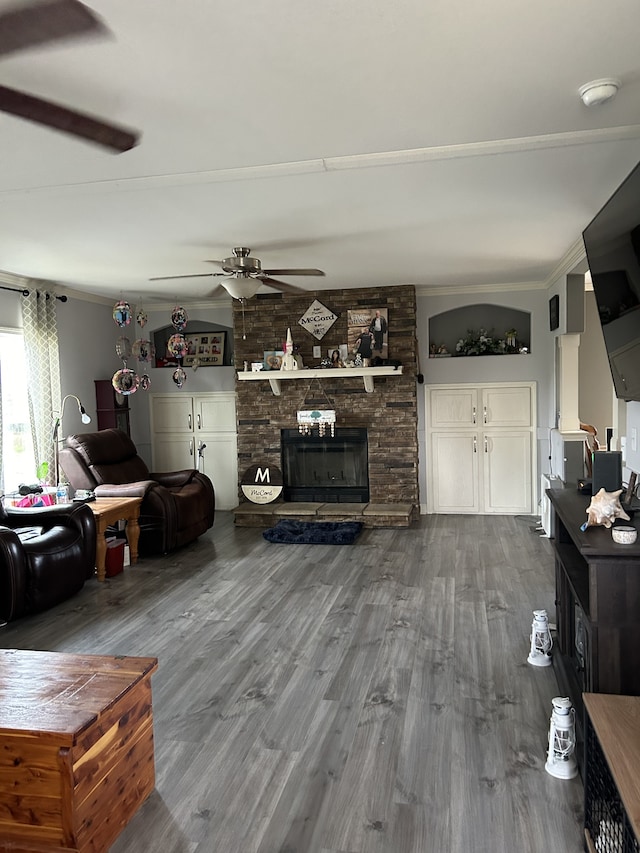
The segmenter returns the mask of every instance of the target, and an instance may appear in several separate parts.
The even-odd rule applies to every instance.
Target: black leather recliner
[[[139,553],[143,556],[149,554],[166,553],[195,539],[211,527],[214,521],[215,499],[213,484],[207,476],[194,469],[163,473],[150,473],[146,464],[138,454],[135,444],[125,432],[117,429],[106,429],[100,431],[69,436],[59,454],[60,464],[73,489],[90,489],[98,497],[141,497]]]
[[[96,538],[96,523],[90,508],[82,503],[38,508],[19,508],[5,507],[0,504],[0,619],[7,622],[52,607],[77,593],[95,572]]]

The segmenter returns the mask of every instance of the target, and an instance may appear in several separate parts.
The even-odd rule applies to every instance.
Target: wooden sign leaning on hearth
[[[277,468],[272,466],[253,466],[246,470],[241,479],[241,488],[244,495],[249,501],[260,504],[264,504],[272,502],[280,496],[283,488],[283,479],[281,471]]]

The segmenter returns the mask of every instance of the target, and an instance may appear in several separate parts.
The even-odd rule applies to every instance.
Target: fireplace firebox
[[[344,502],[365,503],[369,501],[368,457],[367,428],[344,428],[335,428],[335,436],[303,435],[296,429],[282,429],[281,434],[282,468],[284,481],[283,496],[286,501],[331,502]]]

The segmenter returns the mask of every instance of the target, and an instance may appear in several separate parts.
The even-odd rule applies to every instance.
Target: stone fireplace
[[[234,337],[235,363],[241,370],[243,362],[263,361],[263,352],[281,349],[289,327],[306,367],[319,367],[321,360],[313,355],[314,346],[320,346],[323,357],[347,341],[347,311],[387,308],[389,320],[389,358],[402,364],[402,373],[375,377],[372,394],[365,391],[362,378],[350,375],[349,367],[320,380],[308,381],[303,368],[295,381],[282,381],[279,396],[273,393],[265,370],[258,381],[236,381],[236,398],[238,437],[238,469],[240,478],[252,466],[269,466],[282,469],[281,431],[297,430],[297,411],[316,408],[336,410],[336,430],[366,430],[368,497],[370,504],[408,504],[418,507],[418,468],[415,287],[411,286],[396,287],[307,292],[303,294],[259,294],[246,302],[244,308],[234,299]],[[320,341],[297,322],[316,298],[339,318]],[[317,493],[313,500],[331,502],[335,498]],[[348,479],[347,472],[341,468],[339,476]],[[349,501],[363,501],[362,496]]]
[[[369,498],[367,435],[366,428],[338,427],[332,436],[328,430],[324,435],[314,434],[302,434],[296,429],[283,429],[281,438],[282,448],[282,470],[284,485],[283,494],[285,500],[295,501],[368,503]]]

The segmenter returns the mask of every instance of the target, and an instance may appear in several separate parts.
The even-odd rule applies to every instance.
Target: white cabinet
[[[427,506],[428,512],[447,513],[491,513],[510,514],[531,513],[534,505],[535,461],[534,449],[535,387],[533,383],[494,383],[481,385],[428,386],[426,397],[427,444],[429,455]]]
[[[150,395],[153,466],[155,471],[168,471],[189,468],[196,468],[210,477],[214,485],[216,496],[216,507],[223,510],[233,509],[238,503],[237,440],[235,405],[235,394],[231,392],[212,392],[207,394],[189,395],[179,393]]]

